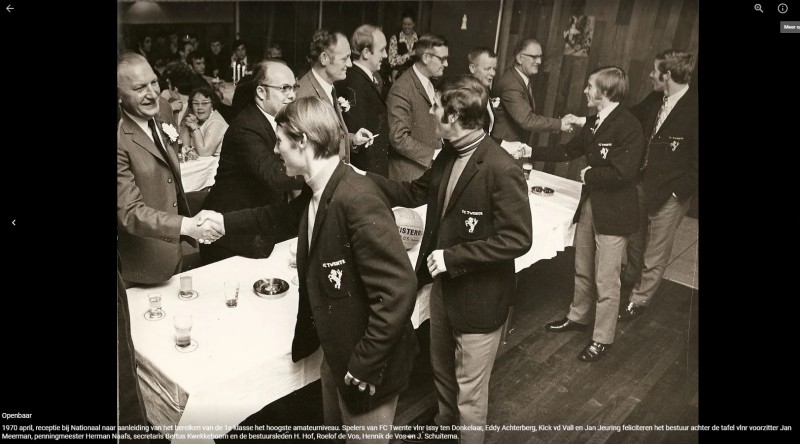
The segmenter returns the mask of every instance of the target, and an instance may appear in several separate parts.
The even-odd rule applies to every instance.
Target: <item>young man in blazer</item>
[[[300,196],[288,204],[268,206],[220,215],[215,213],[201,214],[228,234],[264,231],[281,233],[285,239],[298,235],[297,263],[300,285],[299,307],[291,356],[295,362],[310,355],[322,346],[324,358],[320,371],[323,391],[323,408],[326,425],[386,426],[393,424],[398,395],[407,385],[418,349],[417,341],[410,318],[416,301],[416,279],[386,199],[373,182],[357,174],[337,157],[340,131],[334,110],[319,97],[300,98],[282,110],[277,117],[279,125],[276,149],[286,163],[287,175],[303,175],[307,184]],[[390,442],[365,438],[353,442]],[[375,434],[373,430],[365,429],[351,433]]]
[[[629,302],[620,313],[619,321],[627,321],[642,315],[659,286],[671,254],[676,230],[686,214],[697,189],[698,175],[698,149],[697,94],[689,86],[695,63],[694,57],[688,52],[677,50],[667,50],[656,56],[650,77],[655,90],[632,110],[642,124],[647,145],[642,163],[641,180],[637,185],[640,207],[640,229],[631,239],[628,246],[628,264],[622,277],[624,283],[634,286]]]
[[[592,339],[578,356],[581,361],[590,362],[602,359],[614,341],[620,297],[620,275],[621,263],[628,236],[638,230],[638,208],[635,181],[644,145],[641,126],[636,118],[619,104],[624,98],[629,83],[623,69],[612,67],[600,67],[589,76],[585,93],[589,107],[598,109],[597,115],[588,118],[581,132],[565,145],[532,148],[531,159],[558,162],[586,156],[588,166],[581,173],[581,179],[584,184],[579,205],[574,216],[577,224],[574,242],[575,250],[575,285],[573,298],[568,315],[564,319],[546,324],[546,330],[559,333],[574,330],[585,330],[591,320],[592,306],[596,306]]]
[[[434,103],[435,89],[431,79],[441,77],[448,64],[449,51],[446,40],[439,36],[428,34],[422,36],[414,46],[416,60],[411,69],[406,70],[395,82],[390,89],[387,100],[389,118],[391,150],[389,152],[389,178],[393,180],[410,181],[420,177],[431,165],[435,151],[441,148],[441,141],[436,132],[437,125],[430,111]]]
[[[351,39],[352,52],[358,55],[352,66],[348,68],[346,78],[335,83],[338,95],[346,99],[351,107],[342,114],[345,122],[349,128],[366,128],[375,136],[371,144],[351,153],[351,163],[360,169],[388,176],[388,156],[389,132],[386,102],[381,94],[382,84],[379,72],[382,62],[386,57],[386,39],[380,28],[372,25],[363,25],[356,29]]]
[[[181,181],[180,168],[176,153],[178,134],[171,110],[166,100],[160,99],[157,78],[144,56],[134,53],[126,53],[121,57],[117,69],[117,88],[120,113],[117,136],[117,196],[118,252],[121,264],[121,275],[127,287],[136,284],[153,284],[166,281],[174,274],[180,272],[182,255],[181,242],[183,236],[199,239],[216,239],[219,234],[197,226],[196,220],[192,219]]]
[[[439,425],[476,425],[480,428],[459,431],[462,443],[483,443],[488,406],[489,379],[515,285],[514,259],[529,251],[532,241],[531,211],[525,181],[521,170],[483,130],[487,89],[469,74],[443,79],[440,91],[436,93],[434,108],[438,136],[448,141],[429,169],[419,178],[411,182],[392,181],[375,174],[367,173],[388,197],[392,205],[411,207],[427,204],[427,217],[416,270],[418,281],[423,291],[430,291],[431,357],[439,409],[435,422]],[[414,75],[410,70],[404,76]]]
[[[250,102],[239,114],[226,131],[221,148],[219,164],[214,183],[201,208],[222,212],[237,210],[284,202],[289,192],[302,189],[304,182],[300,179],[286,176],[281,158],[273,152],[276,142],[275,129],[275,117],[280,109],[295,99],[295,77],[290,68],[283,61],[262,61],[257,64],[254,74],[254,87]],[[201,245],[200,252],[205,265],[237,255],[255,258],[269,257],[277,240],[269,232],[252,235],[229,235],[210,245]]]
[[[352,65],[351,58],[351,50],[346,36],[338,32],[332,33],[325,29],[320,29],[315,32],[311,42],[309,59],[312,63],[311,69],[298,81],[299,87],[297,97],[318,97],[331,104],[336,113],[341,132],[340,136],[339,153],[340,158],[346,163],[351,163],[351,154],[367,147],[361,147],[371,142],[372,132],[362,127],[355,133],[350,133],[342,113],[350,109],[340,98],[335,90],[334,83],[346,79],[347,71]]]

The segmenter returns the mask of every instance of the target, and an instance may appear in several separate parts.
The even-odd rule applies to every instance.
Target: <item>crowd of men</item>
[[[531,249],[532,224],[527,185],[516,158],[562,162],[584,156],[588,165],[580,174],[583,189],[576,215],[575,293],[567,316],[544,327],[556,333],[587,329],[593,321],[593,337],[577,357],[589,363],[604,358],[613,343],[617,322],[642,316],[661,282],[676,230],[697,188],[697,95],[689,86],[695,59],[685,51],[667,50],[655,56],[652,73],[653,92],[631,110],[621,105],[629,89],[627,73],[617,66],[599,67],[590,74],[584,92],[589,108],[598,111],[590,116],[547,117],[538,112],[532,85],[542,63],[543,49],[535,39],[522,39],[512,51],[512,66],[498,74],[496,53],[485,47],[469,52],[469,73],[448,73],[448,40],[433,34],[422,35],[414,46],[414,63],[389,87],[379,73],[388,41],[379,26],[361,25],[351,37],[321,29],[314,34],[310,48],[311,69],[299,79],[282,60],[268,59],[255,63],[244,103],[224,135],[215,182],[199,214],[191,214],[186,202],[175,151],[174,122],[168,103],[161,98],[156,75],[144,56],[132,52],[121,56],[117,73],[121,120],[118,129],[118,219],[121,278],[125,286],[162,283],[181,270],[181,240],[198,241],[206,264],[233,256],[268,257],[275,243],[298,236],[299,308],[292,355],[296,362],[322,347],[323,406],[326,425],[392,424],[399,394],[406,386],[418,345],[409,318],[419,292],[430,293],[430,352],[438,403],[435,425],[483,426],[487,419],[489,378],[515,287],[514,259]],[[392,206],[416,207],[427,204],[427,216],[418,261],[412,268],[398,236],[385,236],[394,231]],[[547,132],[575,133],[567,144],[530,147],[531,134]],[[460,441],[481,444],[485,432],[478,428],[461,427]]]

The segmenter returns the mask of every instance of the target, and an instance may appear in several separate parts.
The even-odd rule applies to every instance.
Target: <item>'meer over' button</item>
[[[780,33],[800,33],[800,21],[780,21]]]

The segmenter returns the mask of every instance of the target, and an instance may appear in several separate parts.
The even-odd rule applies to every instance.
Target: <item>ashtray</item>
[[[183,353],[189,353],[194,351],[198,348],[198,344],[196,340],[192,339],[189,345],[182,347],[176,344],[175,347],[176,350]]]
[[[554,194],[554,190],[552,188],[539,186],[532,186],[531,188],[531,192],[538,195],[545,196],[551,196]]]
[[[256,281],[253,285],[253,289],[256,295],[265,299],[278,299],[283,297],[289,289],[289,285],[285,280],[278,278],[266,278]]]

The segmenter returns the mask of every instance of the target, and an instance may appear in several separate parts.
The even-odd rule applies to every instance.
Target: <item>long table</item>
[[[152,424],[167,427],[199,427],[190,432],[221,436],[252,414],[276,400],[318,379],[321,351],[297,363],[291,361],[291,345],[297,313],[298,288],[292,284],[286,296],[277,300],[262,299],[253,293],[252,286],[257,279],[275,276],[290,282],[297,271],[289,267],[289,240],[276,245],[270,257],[265,259],[231,258],[174,276],[164,284],[128,289],[132,336],[138,364],[137,369],[149,420]],[[533,245],[530,251],[515,261],[517,272],[542,259],[551,258],[571,244],[574,234],[573,216],[580,194],[580,183],[534,170],[527,185],[548,186],[556,191],[551,197],[530,195],[533,224]],[[181,353],[175,349],[172,316],[178,313],[192,313],[194,320],[192,336],[200,344],[192,353]],[[162,293],[162,305],[167,317],[158,321],[148,321],[143,317],[148,308],[148,293]],[[238,280],[241,286],[238,308],[226,308],[223,293],[223,281]],[[415,328],[429,317],[428,294],[419,294],[411,320]],[[182,275],[192,275],[194,288],[200,295],[194,300],[184,301],[177,298]],[[408,251],[410,262],[415,265],[419,252],[418,246]],[[213,442],[209,440],[173,439],[173,442]],[[425,218],[425,206],[414,209]]]

